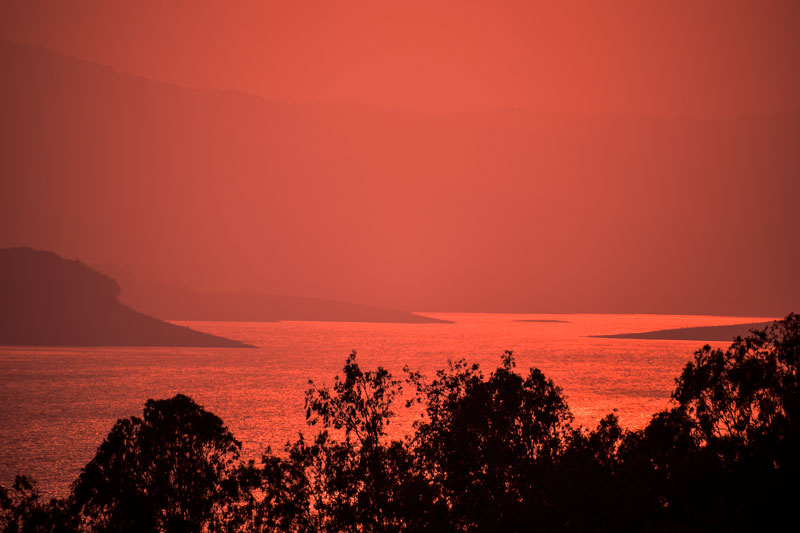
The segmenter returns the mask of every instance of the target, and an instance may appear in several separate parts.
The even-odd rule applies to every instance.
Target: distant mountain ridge
[[[0,345],[37,346],[165,346],[242,348],[251,346],[241,342],[193,330],[189,328],[164,322],[131,309],[118,301],[120,286],[111,278],[85,266],[80,261],[63,259],[54,253],[26,248],[0,249]]]
[[[161,285],[124,283],[120,300],[135,308],[165,320],[188,321],[241,321],[248,322],[303,321],[401,323],[450,323],[448,321],[399,310],[368,306],[323,299],[271,294],[245,293],[206,293],[182,287]]]

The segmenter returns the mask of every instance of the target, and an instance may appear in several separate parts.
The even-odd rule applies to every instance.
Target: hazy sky
[[[710,115],[772,112],[800,107],[800,1],[606,0],[543,2],[529,1],[279,1],[138,1],[100,0],[48,1],[5,1],[0,8],[0,36],[13,41],[42,45],[78,58],[90,59],[154,79],[196,87],[244,91],[279,101],[346,101],[431,109],[509,106],[576,112]]]
[[[323,297],[416,310],[646,312],[776,315],[799,309],[797,214],[800,178],[800,2],[478,2],[454,2],[2,2],[0,10],[0,58],[4,75],[0,88],[0,110],[5,121],[0,140],[0,246],[32,245],[123,273],[210,290],[253,290]]]

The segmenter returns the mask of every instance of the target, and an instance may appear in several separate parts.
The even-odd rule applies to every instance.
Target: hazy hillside
[[[176,280],[199,291],[279,293],[318,297],[409,310],[541,312],[651,312],[781,316],[800,302],[799,248],[773,229],[796,224],[796,206],[800,193],[800,114],[717,120],[539,114],[515,110],[430,114],[352,105],[283,105],[236,93],[202,91],[145,80],[33,48],[3,42],[0,46],[0,108],[6,126],[0,130],[0,245],[32,245],[97,264],[112,263],[131,269],[139,278],[169,284]]]
[[[166,323],[133,310],[117,301],[120,288],[114,280],[76,261],[63,259],[51,252],[39,251],[27,248],[0,249],[0,345],[67,346],[185,346],[208,347],[248,347],[240,342],[192,330],[188,328]]]
[[[321,299],[296,297],[284,295],[251,293],[209,293],[193,291],[184,287],[164,285],[151,285],[131,283],[123,286],[121,300],[132,307],[165,320],[190,321],[324,321],[347,322],[414,323],[443,323],[447,321],[403,311]]]

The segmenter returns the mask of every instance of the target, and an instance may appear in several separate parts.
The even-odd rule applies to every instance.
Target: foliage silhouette
[[[615,531],[800,530],[797,448],[800,393],[800,317],[792,314],[771,327],[736,340],[727,350],[699,349],[677,379],[670,407],[654,416],[645,429],[625,431],[613,414],[606,417],[592,430],[576,427],[560,389],[536,368],[520,374],[510,351],[502,356],[499,367],[487,375],[461,359],[429,379],[408,369],[404,380],[396,379],[385,369],[362,371],[353,352],[331,388],[311,384],[306,394],[306,419],[315,434],[299,437],[277,453],[267,448],[260,461],[240,461],[240,446],[219,419],[184,396],[146,403],[143,418],[120,419],[74,484],[69,498],[44,502],[28,479],[20,477],[12,488],[0,490],[0,523],[4,531],[359,531]],[[402,441],[386,432],[398,408],[419,408],[421,417]]]
[[[704,347],[697,351],[676,381],[672,410],[658,414],[644,432],[648,437],[639,453],[662,458],[661,469],[670,473],[659,481],[666,493],[661,496],[674,504],[670,512],[677,523],[689,515],[696,524],[707,523],[708,527],[738,530],[769,529],[777,530],[792,524],[794,530],[800,529],[800,521],[794,508],[800,497],[797,481],[800,470],[797,457],[800,391],[798,371],[800,367],[800,317],[792,313],[783,320],[743,338],[737,338],[727,350]]]
[[[17,476],[13,485],[9,490],[0,485],[0,530],[9,533],[44,532],[57,533],[75,531],[75,520],[66,508],[66,502],[53,499],[48,502],[43,501],[34,480],[23,476]]]
[[[233,437],[219,418],[203,409],[185,395],[178,395],[168,400],[147,400],[142,418],[135,417],[119,420],[99,448],[93,460],[86,465],[73,486],[72,505],[84,525],[91,531],[160,531],[181,532],[216,531],[233,518],[230,511],[238,505],[238,485],[235,473],[241,445]]]
[[[404,442],[387,438],[386,429],[394,415],[393,403],[402,390],[402,384],[383,368],[365,372],[359,368],[354,351],[346,360],[343,379],[336,377],[333,388],[317,387],[312,383],[306,394],[306,417],[310,426],[321,425],[322,429],[310,443],[301,435],[299,439],[286,447],[286,459],[279,459],[267,453],[262,461],[264,475],[262,488],[270,497],[269,506],[262,507],[261,524],[279,524],[281,530],[308,531],[364,531],[445,530],[447,524],[442,503],[437,501],[433,486],[416,465],[410,449]]]
[[[486,379],[477,365],[469,365],[463,360],[450,364],[448,369],[437,372],[435,379],[428,384],[419,374],[411,374],[410,379],[415,384],[425,406],[427,419],[416,426],[416,454],[439,487],[450,508],[450,522],[458,529],[468,530],[494,528],[505,530],[520,529],[533,515],[546,513],[542,482],[552,475],[553,466],[564,449],[572,418],[560,390],[538,370],[532,368],[526,378],[514,371],[514,360],[511,352],[506,352],[499,368]]]

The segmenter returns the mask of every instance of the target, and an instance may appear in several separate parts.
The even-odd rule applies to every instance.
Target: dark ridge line
[[[760,323],[753,323],[676,328],[641,332],[599,335],[590,335],[586,337],[597,338],[626,339],[657,340],[716,341],[722,341],[729,342],[738,336],[746,336],[753,330],[762,330],[775,322],[762,322]]]

